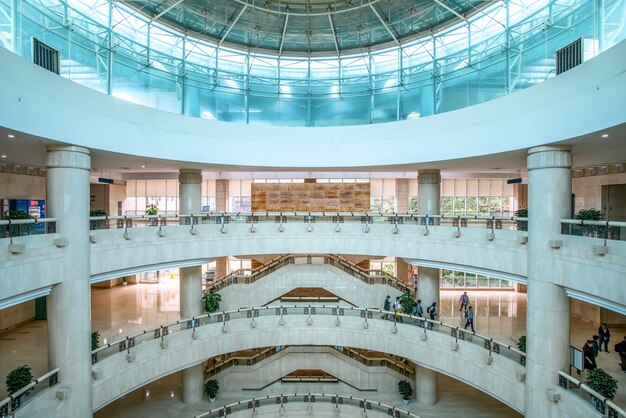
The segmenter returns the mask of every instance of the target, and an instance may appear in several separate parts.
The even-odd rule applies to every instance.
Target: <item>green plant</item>
[[[604,216],[601,211],[594,209],[596,208],[593,208],[589,209],[581,209],[575,216],[576,219],[583,220],[595,220],[593,221],[603,220]]]
[[[595,368],[597,369],[588,370],[587,377],[586,382],[585,380],[586,385],[603,396],[609,399],[613,399],[614,398],[618,388],[617,380],[608,374],[603,370],[599,368]]]
[[[33,380],[33,376],[31,372],[31,367],[24,365],[20,366],[9,373],[6,378],[6,388],[9,395],[13,394],[22,388],[27,385]]]
[[[403,380],[403,381],[398,382],[398,390],[404,400],[408,400],[412,396],[413,392],[411,385],[407,380]]]
[[[213,293],[208,293],[203,295],[202,299],[203,305],[204,310],[208,313],[212,313],[219,310],[219,305],[222,299],[220,293],[215,293],[211,292]]]
[[[518,349],[519,350],[525,353],[526,353],[526,336],[521,336],[516,344]]]
[[[100,341],[100,335],[99,331],[93,331],[91,334],[91,349],[92,351],[98,348]]]
[[[90,210],[90,217],[103,216],[107,216],[107,214],[104,209],[92,209],[94,210]]]
[[[209,398],[214,399],[216,396],[219,390],[219,385],[217,381],[215,380],[209,380],[205,383],[204,388],[204,392]]]
[[[146,215],[157,215],[159,211],[159,208],[154,204],[150,204],[146,206]]]
[[[417,304],[413,296],[412,296],[408,291],[403,294],[402,295],[400,299],[403,310],[405,314],[410,314],[412,311],[414,306]]]
[[[528,218],[528,210],[527,208],[523,208],[516,211],[515,212],[515,217],[524,218]],[[516,221],[517,229],[518,230],[523,231],[527,231],[528,229],[528,221]]]
[[[31,219],[32,217],[31,215],[26,212],[22,210],[9,210],[4,213],[3,218],[4,219],[12,219],[10,220],[17,219]]]

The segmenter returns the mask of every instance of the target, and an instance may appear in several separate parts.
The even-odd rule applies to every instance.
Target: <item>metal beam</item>
[[[219,42],[218,43],[218,48],[223,43],[230,32],[236,24],[244,12],[248,7],[248,5],[244,5],[239,11],[234,19],[232,19],[231,23],[228,23],[225,31],[221,37]]]
[[[467,22],[467,18],[457,12],[456,11],[445,4],[440,0],[434,0],[435,2],[447,10],[452,13],[459,18],[466,22]]]
[[[177,1],[168,7],[152,18],[151,17],[151,22],[153,22],[157,20],[165,14],[183,2],[185,0],[179,0]]]
[[[283,48],[286,32],[289,18],[289,14],[286,14],[285,17],[282,33],[281,37],[280,42],[279,48],[278,55],[281,56]]]
[[[329,12],[328,16],[330,27],[332,33],[336,51],[338,56],[340,55],[339,48],[338,44],[336,31],[334,25],[331,14]]]
[[[374,8],[373,4],[370,3],[369,5],[371,9],[378,18],[383,25],[394,40],[398,46],[400,43],[396,36],[393,32],[390,26],[384,20],[380,15],[376,9]]]

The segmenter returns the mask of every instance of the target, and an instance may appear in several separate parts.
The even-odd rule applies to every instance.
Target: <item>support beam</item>
[[[445,4],[440,0],[434,0],[435,2],[436,3],[447,10],[453,14],[457,17],[466,22],[468,21],[466,17],[460,14]]]
[[[330,27],[333,37],[335,48],[338,56],[340,55],[339,48],[336,31],[334,25],[331,14],[329,12],[328,16]]]
[[[396,43],[397,45],[401,45],[397,37],[394,33],[390,24],[389,24],[385,21],[371,3],[369,5],[374,14],[375,14]]]
[[[284,42],[286,34],[289,17],[289,14],[286,14],[285,17],[282,33],[280,41],[278,56],[280,57],[282,53]]]
[[[174,8],[183,2],[185,0],[179,0],[174,3],[162,11],[151,19],[151,22],[155,22],[156,21],[161,17]]]
[[[231,22],[226,25],[224,32],[221,36],[220,39],[218,43],[218,47],[222,45],[222,44],[225,40],[230,32],[236,24],[240,18],[247,8],[249,6],[245,5],[238,11],[238,12],[234,18],[235,19],[231,19]]]

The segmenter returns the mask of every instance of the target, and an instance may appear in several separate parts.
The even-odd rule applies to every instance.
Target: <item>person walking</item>
[[[460,311],[467,311],[467,309],[469,302],[469,297],[467,294],[467,292],[464,292],[463,295],[462,294],[459,301],[460,303]]]
[[[424,311],[423,313],[423,309],[421,305],[421,299],[418,299],[416,304],[414,308],[415,312],[415,315],[419,317],[423,317]]]
[[[595,357],[593,351],[593,341],[588,339],[586,343],[583,347],[584,365],[584,370],[592,370],[597,368]]]
[[[394,305],[394,309],[397,323],[398,322],[403,322],[402,318],[399,314],[403,313],[403,309],[400,297],[398,296],[395,301]]]
[[[593,347],[594,355],[597,359],[598,356],[599,348],[599,336],[597,335],[593,335],[592,343]]]
[[[626,373],[626,336],[624,336],[622,341],[615,345],[614,350],[619,354],[621,362],[621,370]]]
[[[383,303],[383,310],[385,311],[389,311],[391,310],[391,306],[390,295],[387,295]],[[383,314],[382,319],[387,320],[385,319],[389,319],[388,316],[388,314]]]
[[[471,332],[475,332],[473,321],[474,317],[474,313],[471,305],[466,310],[465,315],[467,321],[464,328],[465,330],[469,325],[471,328]]]
[[[436,307],[437,303],[435,302],[433,302],[427,309],[427,315],[428,313],[431,320],[435,320],[436,315],[437,317]]]
[[[599,342],[599,351],[603,351],[602,347],[604,343],[604,351],[608,353],[609,353],[608,346],[608,344],[610,340],[610,331],[608,328],[606,323],[602,323],[600,327],[598,328]]]

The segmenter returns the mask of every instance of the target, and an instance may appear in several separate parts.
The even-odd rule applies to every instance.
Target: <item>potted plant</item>
[[[416,302],[413,296],[408,291],[403,294],[402,295],[400,299],[404,314],[411,314],[413,308],[416,304]]]
[[[207,293],[203,295],[202,300],[204,309],[207,313],[211,313],[215,312],[219,310],[219,305],[222,299],[219,293],[210,292],[212,293]]]
[[[33,380],[33,377],[30,366],[24,365],[15,369],[8,374],[6,380],[6,386],[7,392],[10,396],[15,393],[22,388],[27,385]]]
[[[572,225],[572,235],[591,237],[605,237],[608,231],[606,226],[584,225]],[[603,220],[604,216],[601,211],[600,211],[593,208],[589,209],[582,209],[575,215],[575,219],[582,220],[592,221],[596,221]]]
[[[524,336],[521,336],[516,344],[518,349],[519,350],[525,353],[526,353],[526,336],[522,335]]]
[[[413,393],[413,390],[410,383],[406,380],[403,380],[398,382],[398,390],[402,397],[404,406],[409,404],[409,400]]]
[[[92,351],[97,349],[99,345],[100,339],[100,335],[99,331],[93,331],[91,334],[91,349]]]
[[[106,225],[106,220],[92,220],[94,221],[90,221],[90,229],[95,230],[100,229],[104,229]],[[95,210],[90,210],[90,212],[89,216],[92,217],[100,217],[107,216],[106,212],[102,209],[93,209]]]
[[[152,203],[148,205],[147,204],[145,214],[151,216],[157,215],[159,212],[159,207]],[[155,219],[151,219],[151,226],[158,226],[158,219],[154,218]]]
[[[523,231],[527,231],[528,229],[528,221],[516,221],[517,230]],[[526,218],[528,218],[528,210],[527,208],[523,208],[516,211],[515,212],[515,217]]]
[[[618,388],[617,380],[600,368],[595,368],[597,369],[588,370],[587,377],[585,383],[589,387],[604,397],[610,400],[614,398]],[[604,401],[592,396],[592,400],[596,409],[600,412],[604,413]]]
[[[122,281],[122,286],[127,286],[128,282],[125,276],[124,278],[123,276]]]
[[[6,220],[15,220],[32,219],[32,216],[26,212],[22,210],[10,210],[5,212],[2,218]],[[30,224],[17,224],[9,226],[9,230],[10,236],[26,236],[30,235]]]
[[[214,403],[216,398],[216,396],[219,390],[219,385],[217,381],[215,380],[209,380],[205,383],[204,388],[204,393],[208,396],[209,400],[210,403]]]

